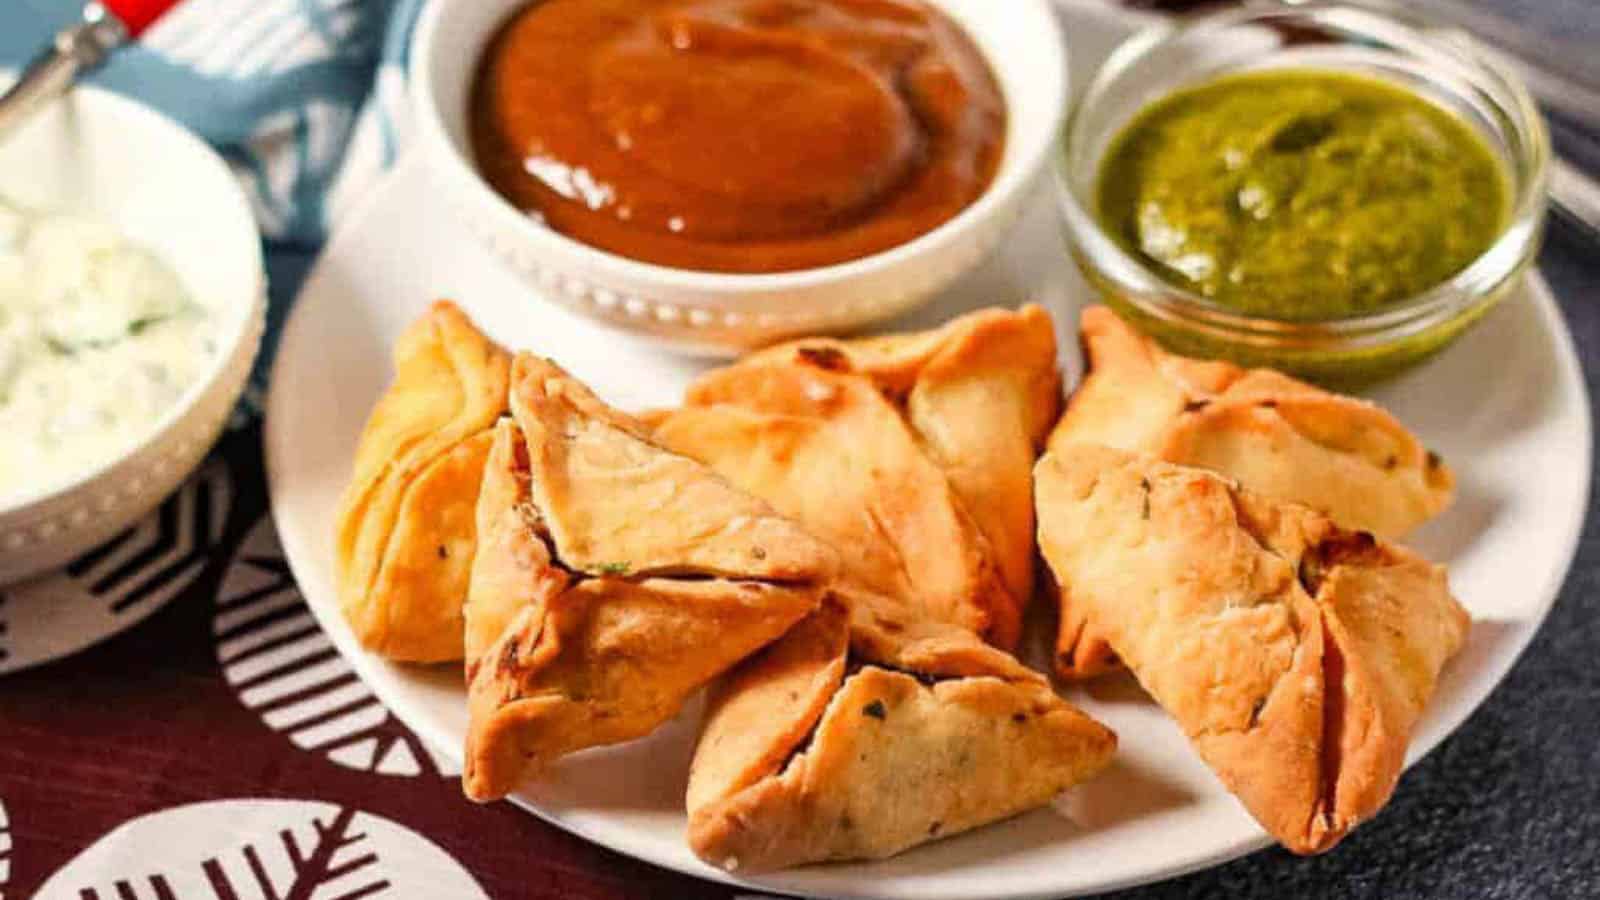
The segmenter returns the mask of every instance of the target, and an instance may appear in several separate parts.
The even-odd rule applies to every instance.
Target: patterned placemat
[[[76,900],[354,900],[358,898],[728,898],[729,891],[629,860],[565,834],[506,804],[479,806],[462,799],[456,770],[397,721],[358,679],[313,620],[288,571],[266,508],[258,428],[228,434],[210,462],[149,518],[81,557],[59,574],[0,593],[0,897]]]

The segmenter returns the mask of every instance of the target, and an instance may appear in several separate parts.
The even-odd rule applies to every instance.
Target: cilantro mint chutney
[[[1099,221],[1113,239],[1169,281],[1230,310],[1286,321],[1315,321],[1374,313],[1449,280],[1490,247],[1508,222],[1512,193],[1505,165],[1470,124],[1424,97],[1384,80],[1329,70],[1279,69],[1226,76],[1167,96],[1141,111],[1112,143],[1103,158],[1095,190]]]

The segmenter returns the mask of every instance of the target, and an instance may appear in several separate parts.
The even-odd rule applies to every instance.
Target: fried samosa
[[[1442,667],[1463,645],[1469,618],[1449,592],[1444,569],[1366,532],[1346,530],[1308,507],[1271,501],[1213,473],[1093,445],[1071,445],[1045,455],[1035,472],[1041,549],[1066,598],[1086,612],[1147,691],[1174,717],[1203,759],[1271,835],[1296,854],[1323,852],[1388,802],[1401,771],[1409,736],[1434,690]]]
[[[1106,767],[1116,747],[1115,735],[1059,698],[1041,677],[966,631],[951,625],[915,626],[898,652],[881,642],[871,648],[890,651],[888,660],[868,661],[850,649],[855,641],[849,615],[834,594],[819,610],[714,686],[690,774],[688,839],[692,849],[709,862],[731,871],[755,872],[827,860],[878,859],[1037,807]]]
[[[1044,679],[995,646],[1013,644],[1033,578],[1031,464],[1060,401],[1052,327],[1041,309],[1017,312],[981,311],[933,332],[860,341],[806,340],[765,351],[697,382],[684,409],[656,417],[656,435],[668,446],[697,458],[795,518],[839,550],[843,574],[821,610],[714,685],[689,781],[690,845],[704,859],[724,868],[757,871],[826,860],[879,858],[1036,807],[1107,765],[1116,737],[1057,697]]]
[[[1268,369],[1246,370],[1225,362],[1195,360],[1166,353],[1155,342],[1133,330],[1105,306],[1085,308],[1080,322],[1088,371],[1050,437],[1052,450],[1073,443],[1097,444],[1152,454],[1167,462],[1212,469],[1267,497],[1306,505],[1325,513],[1344,526],[1394,540],[1446,509],[1453,497],[1454,481],[1451,471],[1388,412],[1368,401],[1332,393]]]
[[[470,719],[463,783],[469,798],[495,800],[556,758],[580,749],[643,737],[676,714],[691,694],[742,659],[775,639],[817,607],[839,564],[831,549],[701,465],[652,444],[636,421],[608,407],[556,366],[526,353],[514,362],[510,403],[514,420],[497,424],[476,512],[480,539],[465,609]]]
[[[1014,646],[1033,583],[1031,468],[1060,404],[1053,329],[1044,310],[1031,305],[1019,311],[983,310],[925,333],[851,341],[808,339],[782,345],[705,376],[690,388],[684,408],[655,418],[656,436],[668,447],[702,461],[792,517],[840,551],[847,587],[895,598],[915,610],[917,619],[958,625],[1005,647]]]
[[[1370,402],[1325,391],[1268,369],[1245,370],[1226,362],[1202,361],[1169,354],[1130,327],[1104,306],[1085,308],[1081,323],[1088,372],[1050,437],[1050,448],[1058,452],[1071,444],[1096,444],[1151,454],[1167,462],[1214,470],[1269,498],[1303,504],[1326,513],[1340,525],[1394,540],[1445,509],[1453,498],[1454,480],[1450,470],[1387,412]],[[1065,677],[1089,677],[1115,665],[1114,656],[1091,620],[1064,598],[1056,668]]]
[[[493,425],[506,409],[510,356],[477,329],[454,304],[440,300],[405,331],[394,348],[395,379],[371,412],[356,450],[353,476],[341,503],[336,536],[339,596],[345,617],[363,646],[388,658],[414,662],[441,662],[462,659],[463,602],[475,549],[474,510]]]

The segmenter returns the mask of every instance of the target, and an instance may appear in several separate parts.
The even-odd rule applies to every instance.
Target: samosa
[[[462,658],[463,603],[476,544],[474,510],[493,425],[506,409],[511,356],[486,337],[454,303],[439,301],[405,331],[394,348],[395,379],[370,413],[356,450],[353,476],[341,502],[336,535],[339,598],[345,617],[363,646],[390,659],[414,662],[454,661]]]
[[[1005,647],[1014,646],[1034,579],[1031,467],[1059,408],[1060,392],[1052,324],[1042,309],[1031,305],[1019,311],[989,309],[963,316],[934,331],[861,340],[805,339],[766,350],[703,377],[690,388],[684,408],[654,417],[657,437],[667,446],[706,463],[749,491],[765,498],[840,551],[846,587],[895,599],[914,610],[918,621],[951,623]]]
[[[653,444],[636,421],[608,407],[554,364],[523,353],[514,362],[510,403],[514,420],[497,424],[477,509],[480,548],[474,563],[466,609],[470,720],[463,782],[469,798],[496,800],[558,757],[580,749],[639,738],[673,717],[693,692],[783,633],[817,607],[838,567],[834,552],[764,503],[740,491],[700,464]]]
[[[931,332],[856,341],[809,339],[763,352],[699,381],[684,409],[656,417],[657,435],[670,446],[694,456],[791,515],[839,550],[841,577],[821,609],[713,686],[688,793],[690,846],[714,865],[746,872],[831,860],[880,858],[1037,807],[1106,766],[1115,748],[1115,735],[1056,696],[1044,679],[989,642],[1010,646],[1033,581],[1031,466],[1059,401],[1052,328],[1041,309],[982,311]]]
[[[1038,807],[1107,766],[1116,746],[1115,735],[1059,698],[1043,678],[961,628],[949,625],[895,627],[867,642],[868,658],[852,647],[863,636],[836,595],[779,641],[745,662],[712,688],[704,730],[690,772],[688,838],[692,849],[705,860],[731,871],[754,872],[821,861],[881,858]]]
[[[1442,667],[1462,647],[1469,625],[1468,615],[1450,594],[1444,569],[1366,532],[1348,530],[1308,507],[1275,502],[1215,474],[1100,446],[1071,444],[1042,458],[1036,474],[1041,549],[1067,601],[1084,612],[1145,688],[1177,721],[1200,755],[1270,834],[1295,853],[1326,851],[1388,801],[1400,774],[1410,734],[1436,686]]]
[[[1388,412],[1368,401],[1329,392],[1268,369],[1245,370],[1228,362],[1193,360],[1165,352],[1154,341],[1136,332],[1105,306],[1085,308],[1080,321],[1088,371],[1048,441],[1057,453],[1072,444],[1096,444],[1150,454],[1168,462],[1214,470],[1269,498],[1302,504],[1324,512],[1340,525],[1395,540],[1445,509],[1453,498],[1454,478],[1448,467]],[[1065,677],[1086,677],[1113,667],[1115,658],[1092,622],[1064,596],[1056,668]]]

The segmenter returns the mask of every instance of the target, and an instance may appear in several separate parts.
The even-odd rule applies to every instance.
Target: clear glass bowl
[[[1476,322],[1515,287],[1538,251],[1546,214],[1549,141],[1540,113],[1518,78],[1461,32],[1433,27],[1371,4],[1312,3],[1258,5],[1206,15],[1136,35],[1115,51],[1086,91],[1069,120],[1056,171],[1059,198],[1075,258],[1102,299],[1130,321],[1177,352],[1281,369],[1325,384],[1356,385],[1388,376],[1437,352]],[[1504,162],[1510,185],[1510,208],[1503,230],[1484,253],[1453,278],[1425,292],[1370,313],[1311,321],[1243,315],[1168,282],[1104,231],[1096,209],[1096,183],[1103,154],[1128,123],[1146,105],[1177,90],[1225,75],[1276,68],[1334,69],[1383,78],[1436,101],[1475,127]]]

